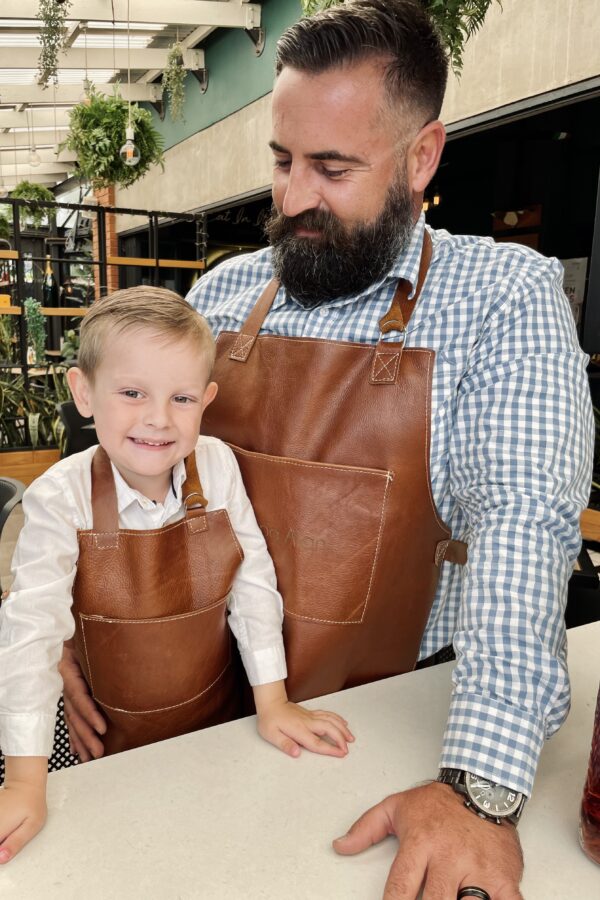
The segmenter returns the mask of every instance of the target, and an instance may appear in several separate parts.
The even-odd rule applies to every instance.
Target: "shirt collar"
[[[336,299],[326,305],[330,307],[344,306],[366,297],[380,289],[385,284],[389,282],[396,282],[401,278],[408,280],[412,286],[410,297],[414,294],[418,279],[425,226],[425,214],[421,213],[413,229],[408,243],[398,256],[390,269],[382,278],[370,285],[363,292]],[[283,307],[288,301],[295,305],[299,306],[296,300],[284,289],[280,287],[270,309],[274,310]]]
[[[112,462],[111,463],[117,497],[118,514],[120,514],[135,502],[143,509],[151,509],[156,508],[157,504],[140,492],[128,485]],[[182,487],[186,477],[185,462],[181,459],[173,468],[171,475],[171,489],[168,493],[163,504],[164,508],[180,508],[182,500]]]

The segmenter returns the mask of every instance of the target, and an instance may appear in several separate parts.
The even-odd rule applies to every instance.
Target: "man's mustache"
[[[335,215],[325,210],[307,210],[293,217],[289,217],[274,209],[266,224],[265,229],[271,243],[278,243],[287,238],[295,238],[299,240],[310,240],[300,237],[296,238],[296,231],[300,229],[319,233],[320,237],[316,239],[335,245],[339,241],[343,241],[347,236],[346,229]]]

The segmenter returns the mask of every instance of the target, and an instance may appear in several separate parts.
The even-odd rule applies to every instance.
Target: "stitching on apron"
[[[150,534],[163,534],[180,526],[187,520],[183,517],[174,522],[157,529],[121,529],[113,534],[118,534],[138,537]],[[84,536],[94,536],[93,529],[80,529],[77,534]],[[209,510],[210,514],[222,516],[227,512],[225,509],[218,509],[214,510]],[[105,533],[109,535],[114,533]]]
[[[347,625],[355,625],[362,624],[367,610],[369,601],[371,594],[373,578],[381,544],[381,536],[383,527],[384,515],[388,496],[389,486],[393,479],[390,472],[389,476],[386,480],[386,485],[381,509],[379,530],[377,540],[377,545],[372,564],[368,590],[366,596],[362,615],[359,620],[341,621],[323,619],[295,614],[287,611],[284,604],[284,612],[288,617],[300,620],[304,620],[322,624]]]
[[[431,488],[430,465],[430,425],[431,411],[430,409],[431,391],[426,391],[426,413],[425,417],[426,435],[425,458],[425,465],[427,489],[432,510],[436,521],[442,530],[447,534],[449,539],[453,537],[451,530],[446,523],[441,520],[438,513],[437,507],[433,498]],[[431,383],[430,379],[433,359],[430,357],[427,364],[427,371],[428,383]]]
[[[400,357],[400,353],[385,353],[377,352],[373,363],[372,378],[373,381],[393,383],[396,379],[399,361]],[[387,356],[388,362],[383,361]],[[379,363],[379,368],[375,367]]]
[[[118,542],[119,532],[105,532],[99,533],[93,533],[93,540],[94,548],[98,550],[105,550],[116,549],[118,546]]]
[[[229,592],[216,601],[211,605],[204,608],[192,610],[181,614],[174,614],[169,616],[140,619],[128,619],[112,617],[107,617],[91,614],[79,613],[83,628],[84,622],[100,622],[108,624],[147,624],[177,621],[183,619],[210,611],[227,602],[230,592]]]
[[[242,333],[240,333],[230,353],[230,357],[237,360],[244,361],[246,360],[255,340],[255,336]]]
[[[82,615],[80,612],[79,614],[81,626],[81,630],[83,639],[85,656],[86,656],[86,661],[90,684],[89,684],[93,697],[94,691],[92,673],[88,655],[87,646],[84,623],[82,619]]]
[[[180,708],[197,700],[210,690],[223,676],[231,664],[229,660],[223,669],[215,679],[202,691],[193,697],[180,703],[169,706],[139,711],[127,710],[111,706],[94,697],[102,706],[115,712],[125,713],[134,716],[143,715],[156,712],[162,712]]]
[[[227,444],[233,449],[243,455],[273,460],[280,464],[312,469],[312,468],[327,469],[334,471],[347,471],[379,477],[385,476],[387,481],[393,480],[393,472],[386,470],[364,469],[354,466],[339,464],[331,464],[316,462],[300,462],[287,457],[282,457],[253,451],[249,451],[234,444]]]
[[[336,341],[320,338],[303,338],[265,334],[258,335],[262,341],[266,341],[270,339],[275,339],[279,341],[285,341],[312,344],[316,342],[320,344],[324,344],[337,347],[372,347],[376,346],[377,342],[367,344],[359,342],[343,341]],[[418,353],[425,353],[429,354],[432,352],[430,348],[414,347],[403,349],[403,352]],[[217,338],[217,345],[221,338],[229,336],[238,337],[240,332],[222,331]]]

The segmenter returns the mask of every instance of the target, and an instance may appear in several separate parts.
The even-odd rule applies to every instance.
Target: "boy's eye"
[[[137,399],[142,396],[141,392],[133,389],[127,389],[121,392],[123,396],[133,399]]]
[[[179,404],[189,404],[194,402],[193,398],[186,396],[181,395],[179,396],[174,397],[174,401]]]

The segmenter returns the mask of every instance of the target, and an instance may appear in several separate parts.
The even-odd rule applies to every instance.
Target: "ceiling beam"
[[[69,48],[67,52],[61,53],[58,60],[58,69],[84,69],[87,65],[87,69],[113,69],[113,59],[116,69],[126,70],[129,65],[131,69],[165,69],[168,64],[169,49],[143,48],[131,48],[128,54],[127,48],[117,48],[113,54],[112,48],[87,48],[87,62],[84,48]],[[38,69],[39,49],[34,47],[2,47],[2,68]],[[183,51],[183,66],[187,69],[204,69],[204,54],[202,50],[188,50]]]
[[[45,89],[39,84],[24,85],[20,84],[0,84],[0,103],[21,104],[47,104],[51,105],[68,103],[75,104],[79,102],[83,88],[81,84],[67,85],[58,85],[55,90],[51,87]],[[120,96],[125,100],[153,102],[158,102],[162,96],[162,86],[143,83],[132,83],[130,88],[127,84],[121,84],[119,88]],[[97,93],[107,95],[112,95],[115,89],[115,83],[93,85]]]
[[[8,128],[29,127],[30,123],[31,114],[29,115],[25,112],[16,112],[12,110],[0,109],[0,129]],[[54,110],[51,106],[46,108],[34,110],[32,114],[33,118],[34,130],[36,130],[35,126],[39,127],[46,126],[54,127]],[[56,111],[56,125],[69,125],[70,123],[67,108],[58,108]],[[19,135],[17,135],[17,142],[19,139]]]
[[[42,163],[49,163],[61,165],[65,170],[71,168],[71,164],[78,160],[76,155],[73,151],[64,150],[56,157],[53,147],[48,149],[36,147],[36,151],[41,159]],[[0,148],[0,163],[2,167],[4,173],[9,164],[14,168],[15,158],[15,151],[11,148]],[[24,164],[28,163],[30,148],[17,149],[16,153],[17,164]]]
[[[211,33],[216,30],[214,26],[200,26],[184,39],[180,42],[183,49],[193,48],[207,37]],[[141,77],[138,83],[145,83],[154,81],[157,77],[161,75],[161,70],[153,69],[144,73]]]
[[[71,167],[64,164],[48,162],[43,163],[37,167],[31,167],[27,162],[17,163],[17,176],[21,178],[31,176],[30,180],[35,181],[38,175],[45,175],[64,176],[66,172],[70,171]],[[2,170],[5,179],[14,179],[15,167],[14,163],[3,163]]]
[[[211,0],[171,0],[167,3],[162,0],[130,0],[130,21],[161,24],[206,25],[221,27],[250,29],[260,26],[261,10],[260,5],[234,0],[215,2]],[[112,4],[106,0],[73,0],[69,13],[69,18],[75,20],[100,21],[112,22]],[[34,19],[38,14],[39,0],[2,0],[2,17],[19,19],[28,18]],[[115,4],[115,21],[126,22],[127,3],[119,2]]]

